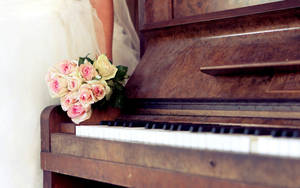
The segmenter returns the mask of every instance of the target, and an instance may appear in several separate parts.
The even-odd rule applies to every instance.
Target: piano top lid
[[[271,99],[279,100],[284,99],[300,99],[300,74],[297,70],[300,63],[300,22],[299,18],[300,8],[287,10],[221,20],[162,28],[142,32],[142,42],[145,46],[145,52],[138,66],[126,85],[127,96],[132,99],[206,99],[229,100],[244,99],[249,100],[256,99],[260,100]],[[227,73],[218,75],[207,74],[203,69],[213,67],[222,71],[222,67],[227,67]],[[228,72],[228,66],[232,70]]]

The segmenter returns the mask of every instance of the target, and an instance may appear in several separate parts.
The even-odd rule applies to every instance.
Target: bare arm
[[[112,60],[112,48],[113,28],[114,19],[113,4],[113,0],[90,0],[90,1],[92,5],[96,10],[98,16],[101,21],[102,21],[103,25],[105,41],[105,50],[107,50],[102,53],[105,53],[108,57],[108,58]]]

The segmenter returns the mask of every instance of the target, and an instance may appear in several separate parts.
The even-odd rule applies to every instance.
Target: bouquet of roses
[[[66,60],[59,63],[50,68],[46,76],[46,80],[50,93],[53,98],[60,98],[61,107],[66,112],[73,122],[77,124],[91,117],[92,111],[91,105],[96,104],[103,105],[109,102],[112,106],[121,108],[124,100],[124,80],[129,77],[126,75],[128,68],[123,66],[116,66],[112,64],[106,56],[102,53],[97,59],[93,60],[87,56],[85,57],[80,57],[78,61],[74,60],[70,61]]]

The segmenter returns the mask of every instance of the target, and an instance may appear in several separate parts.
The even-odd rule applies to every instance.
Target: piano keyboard
[[[299,158],[300,156],[300,130],[287,128],[273,128],[253,127],[231,126],[227,126],[207,124],[190,124],[149,122],[135,121],[137,122],[117,121],[102,121],[99,126],[76,126],[76,136],[95,138],[117,141],[167,146],[206,150],[211,150],[251,154],[255,154]]]

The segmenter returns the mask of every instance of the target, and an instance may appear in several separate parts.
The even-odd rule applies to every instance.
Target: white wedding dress
[[[73,59],[79,56],[84,56],[89,53],[93,54],[98,53],[100,48],[97,42],[97,37],[95,33],[95,27],[101,27],[101,21],[95,19],[96,12],[91,6],[89,0],[2,0],[0,3],[0,78],[1,86],[0,99],[1,103],[0,108],[0,147],[1,151],[0,160],[0,183],[1,187],[12,188],[35,188],[42,187],[42,172],[40,168],[40,114],[43,108],[48,105],[57,103],[58,102],[50,98],[48,92],[44,79],[47,69],[53,64],[65,59]],[[131,74],[137,64],[139,55],[139,41],[137,35],[134,30],[128,11],[125,0],[115,0],[114,5],[115,18],[113,44],[113,56],[114,64],[122,64],[129,67],[129,74]]]

